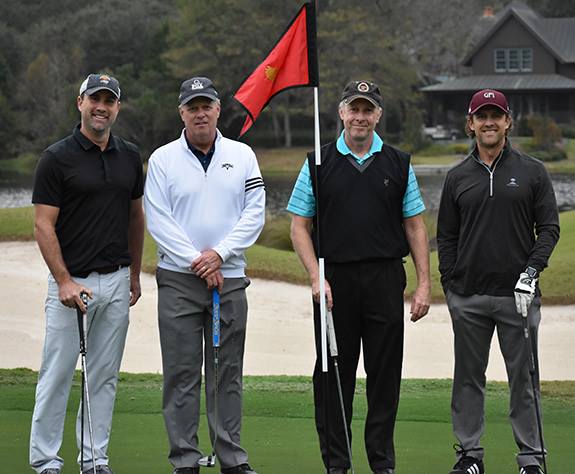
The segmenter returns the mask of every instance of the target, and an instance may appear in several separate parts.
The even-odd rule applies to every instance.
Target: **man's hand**
[[[141,296],[141,288],[139,275],[130,275],[130,306],[134,306]]]
[[[222,259],[216,251],[209,249],[202,252],[201,255],[194,260],[190,268],[196,275],[204,279],[213,274],[219,270],[222,263]]]
[[[429,286],[418,286],[415,291],[412,300],[410,312],[411,316],[411,321],[415,322],[424,317],[428,313],[430,305],[430,296],[431,290]]]
[[[520,274],[514,290],[515,300],[517,312],[527,318],[528,310],[534,298],[538,279],[535,275],[531,276],[526,272]]]
[[[325,279],[325,293],[327,308],[328,312],[332,309],[333,305],[333,299],[331,289],[329,282]],[[313,298],[315,302],[320,303],[320,290],[319,279],[312,279],[312,292]]]
[[[224,278],[221,272],[219,270],[215,272],[210,274],[209,276],[205,278],[206,280],[207,286],[210,290],[217,287],[219,292],[221,292],[223,288],[224,282]]]
[[[78,284],[74,280],[70,279],[59,284],[59,299],[62,304],[73,309],[77,306],[84,314],[87,309],[80,296],[81,293],[86,293],[91,300],[93,296],[92,291],[88,288]]]

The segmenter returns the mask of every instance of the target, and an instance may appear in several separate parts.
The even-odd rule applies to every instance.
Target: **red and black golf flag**
[[[309,2],[304,4],[266,58],[243,83],[235,93],[234,97],[248,113],[246,120],[240,133],[240,137],[251,127],[261,112],[275,95],[289,88],[302,87],[313,87],[318,85],[317,43],[315,9],[313,2]]]

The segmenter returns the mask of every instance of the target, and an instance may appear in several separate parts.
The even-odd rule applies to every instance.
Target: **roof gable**
[[[478,52],[497,31],[504,26],[509,19],[513,18],[526,28],[531,35],[561,63],[568,63],[575,62],[575,17],[565,18],[543,18],[532,9],[523,3],[512,3],[499,13],[494,24],[484,34],[465,57],[461,63],[465,66],[470,66],[472,59]]]

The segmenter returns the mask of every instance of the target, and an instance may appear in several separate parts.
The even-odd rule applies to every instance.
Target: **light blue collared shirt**
[[[287,206],[287,211],[303,217],[313,217],[316,212],[316,203],[311,180],[307,160],[305,160],[299,174]],[[421,213],[425,210],[425,207],[416,178],[410,163],[407,187],[403,200],[403,217],[406,218],[412,217]],[[383,141],[379,135],[375,132],[370,150],[361,158],[353,154],[347,145],[344,138],[343,130],[336,142],[336,149],[343,155],[351,155],[361,165],[368,159],[375,154],[380,152],[383,145]]]

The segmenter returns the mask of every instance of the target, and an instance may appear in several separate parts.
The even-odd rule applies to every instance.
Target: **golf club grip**
[[[214,288],[212,291],[212,307],[213,311],[212,318],[212,335],[213,347],[220,347],[220,295],[218,289]]]
[[[85,355],[86,351],[85,337],[84,318],[84,314],[78,306],[76,306],[77,317],[79,333],[80,345],[80,353]],[[88,298],[86,292],[81,292],[80,297],[85,306],[87,311]]]
[[[332,311],[328,309],[326,319],[327,324],[328,342],[331,357],[338,357],[338,351],[336,338],[334,325]]]

